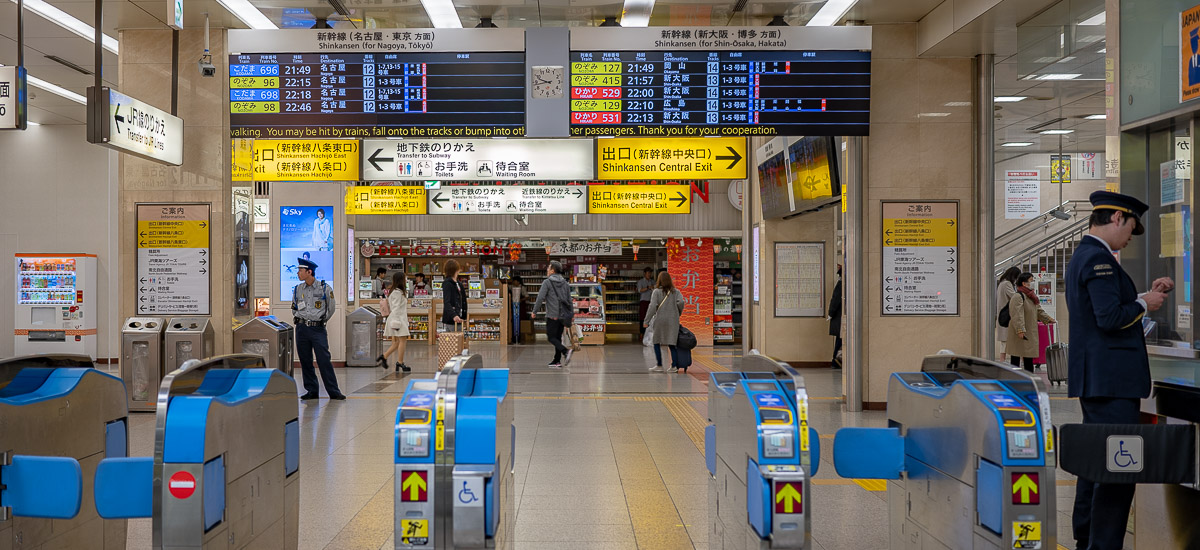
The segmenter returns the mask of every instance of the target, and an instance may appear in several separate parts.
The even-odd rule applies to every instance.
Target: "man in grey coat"
[[[534,316],[544,302],[546,306],[546,330],[547,338],[554,347],[555,353],[553,360],[547,365],[551,368],[561,368],[564,362],[569,364],[573,350],[566,347],[562,342],[564,328],[572,326],[574,311],[574,304],[571,297],[570,285],[562,275],[563,267],[559,261],[550,261],[547,271],[547,277],[542,283],[530,316]]]

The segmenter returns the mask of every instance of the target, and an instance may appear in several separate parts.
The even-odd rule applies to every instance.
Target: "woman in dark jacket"
[[[467,316],[467,302],[465,288],[458,282],[457,277],[461,267],[456,260],[450,259],[445,264],[444,268],[445,278],[442,285],[443,299],[443,311],[441,322],[444,326],[443,331],[455,331],[455,323],[465,323]]]
[[[835,336],[835,346],[831,363],[832,368],[841,368],[842,364],[839,354],[842,346],[841,330],[842,324],[842,267],[839,263],[837,270],[838,279],[833,290],[828,310],[829,312],[829,334]]]

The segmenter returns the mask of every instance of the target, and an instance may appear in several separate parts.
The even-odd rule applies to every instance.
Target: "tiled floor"
[[[687,374],[648,373],[653,351],[631,343],[584,348],[563,371],[545,368],[552,352],[548,346],[474,345],[471,350],[484,356],[485,365],[509,366],[517,429],[515,490],[516,502],[515,548],[523,550],[554,549],[708,549],[707,473],[702,451],[709,371],[735,369],[739,360],[731,349],[696,349],[694,365]],[[374,368],[338,369],[339,384],[350,398],[345,402],[313,401],[301,402],[301,549],[392,548],[393,469],[391,459],[394,414],[408,377]],[[880,426],[887,423],[883,412],[846,413],[841,403],[841,371],[813,369],[803,371],[810,398],[810,422],[822,435],[822,464],[813,484],[813,546],[823,550],[888,548],[887,497],[880,484],[838,478],[831,462],[833,433],[842,426]],[[131,453],[137,457],[153,454],[153,414],[136,414],[131,422]],[[1070,545],[1070,508],[1073,491],[1073,477],[1059,471],[1059,540]],[[410,346],[407,361],[417,377],[432,377],[431,347]],[[1051,403],[1055,424],[1079,421],[1078,405],[1056,392]],[[131,521],[129,548],[150,548],[150,520]]]

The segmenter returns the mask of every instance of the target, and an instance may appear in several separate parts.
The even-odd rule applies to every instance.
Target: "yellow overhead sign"
[[[396,215],[427,214],[427,201],[426,190],[420,186],[357,186],[348,189],[345,196],[346,214],[351,215],[368,215],[391,214]]]
[[[598,180],[689,179],[747,179],[747,140],[742,137],[718,137],[714,138],[627,138],[597,139]]]
[[[169,248],[209,248],[210,236],[208,223],[209,219],[209,205],[163,205],[139,205],[138,228],[138,248],[150,249]]]
[[[884,205],[883,219],[884,239],[884,246],[891,247],[957,247],[957,204],[932,202],[930,203],[889,203]]]
[[[588,212],[592,214],[689,214],[691,203],[690,185],[590,185],[588,189]]]
[[[244,170],[234,170],[234,181],[359,181],[360,143],[356,140],[267,140],[255,139],[252,146],[252,173],[248,177]]]

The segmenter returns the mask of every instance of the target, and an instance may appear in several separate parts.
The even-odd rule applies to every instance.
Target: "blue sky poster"
[[[333,206],[285,206],[280,208],[280,257],[280,298],[284,301],[291,301],[294,287],[300,282],[296,270],[299,264],[298,258],[308,259],[319,265],[315,274],[317,280],[323,280],[332,287],[335,279],[334,265]]]

